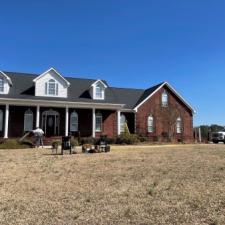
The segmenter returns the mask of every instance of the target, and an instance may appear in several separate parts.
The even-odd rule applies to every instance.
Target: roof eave
[[[33,80],[34,83],[42,77],[47,73],[51,71],[54,71],[66,84],[68,88],[70,86],[70,82],[68,82],[57,70],[52,67],[37,77]]]

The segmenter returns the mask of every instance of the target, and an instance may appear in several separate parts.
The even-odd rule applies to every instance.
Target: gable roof
[[[57,71],[55,70],[57,69],[51,68],[49,69],[40,75],[36,77],[33,81],[34,82],[35,82],[44,76],[48,73],[52,71],[58,76],[61,78],[59,79],[62,79],[66,84],[68,88],[70,85],[70,83]]]
[[[98,83],[101,83],[104,87],[104,88],[108,87],[107,83],[106,82],[101,80],[102,79],[99,79],[97,80],[91,85],[92,87]]]
[[[5,76],[5,78],[12,87],[12,82],[10,78],[11,77],[9,77],[2,71],[0,71],[0,73],[1,73],[4,78]]]
[[[164,82],[162,83],[161,83],[155,86],[145,90],[142,97],[139,100],[134,109],[135,110],[136,110],[150,98],[159,90],[164,86],[168,86],[166,87],[169,88],[183,103],[185,105],[193,112],[191,113],[196,113],[195,109],[176,91],[168,82]]]

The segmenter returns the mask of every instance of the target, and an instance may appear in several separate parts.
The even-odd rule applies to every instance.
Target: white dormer
[[[50,68],[50,69],[43,73],[39,76],[34,79],[33,81],[35,84],[35,96],[57,97],[67,98],[68,94],[68,88],[70,85],[70,83],[53,68]]]
[[[98,80],[94,82],[91,86],[92,98],[96,100],[104,100],[105,98],[105,90],[107,87],[107,86],[102,80]]]
[[[0,71],[0,94],[8,94],[10,89],[10,86],[12,86],[12,82],[11,80],[4,72]]]

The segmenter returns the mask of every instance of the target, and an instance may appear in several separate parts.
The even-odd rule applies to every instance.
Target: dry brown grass
[[[133,147],[116,149],[107,154],[84,154],[57,156],[47,155],[51,150],[0,150],[0,224],[19,225],[35,224],[52,225],[90,224],[104,225],[109,224],[151,224],[155,225],[168,224],[209,224],[213,225],[225,224],[225,145],[205,145],[199,146],[181,145],[166,147]]]

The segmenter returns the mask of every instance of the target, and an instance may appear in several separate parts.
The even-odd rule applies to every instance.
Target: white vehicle
[[[225,132],[225,131],[220,131],[222,132],[213,132],[212,135],[212,139],[213,143],[215,143],[224,142],[225,145]]]

